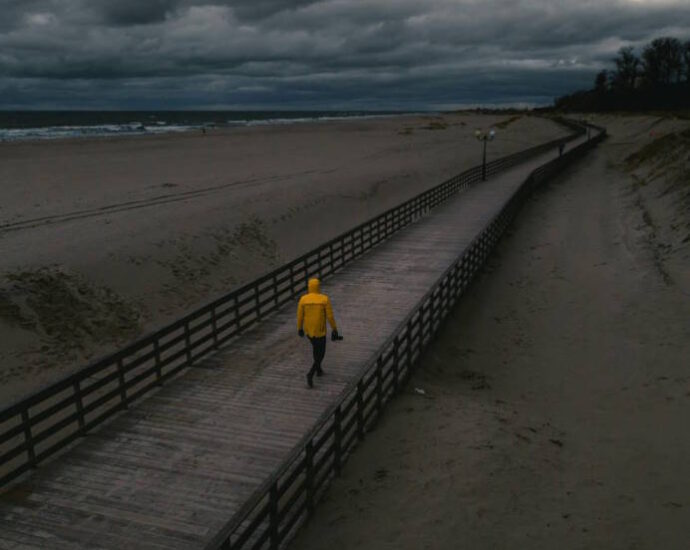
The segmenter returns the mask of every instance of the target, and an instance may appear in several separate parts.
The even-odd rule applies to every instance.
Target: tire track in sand
[[[259,178],[236,181],[219,185],[194,190],[163,194],[145,199],[135,200],[107,205],[99,207],[72,211],[67,213],[44,216],[14,222],[0,223],[0,233],[16,231],[81,219],[151,207],[169,203],[177,202],[208,195],[228,188],[246,185],[259,185],[289,179],[293,177],[314,173],[310,171],[294,174],[288,174],[261,179]]]

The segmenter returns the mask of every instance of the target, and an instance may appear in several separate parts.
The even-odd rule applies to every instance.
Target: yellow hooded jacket
[[[308,288],[309,292],[301,297],[299,301],[297,313],[297,326],[298,330],[303,329],[308,336],[313,337],[322,337],[326,336],[326,319],[329,322],[333,330],[337,330],[330,300],[326,295],[320,293],[320,283],[318,279],[314,278],[308,280]]]

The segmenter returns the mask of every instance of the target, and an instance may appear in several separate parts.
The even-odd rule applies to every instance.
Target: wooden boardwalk
[[[556,156],[555,150],[458,194],[427,217],[400,232],[323,283],[323,290],[330,295],[344,342],[328,342],[323,378],[315,378],[315,389],[307,389],[304,375],[311,362],[310,345],[296,336],[295,303],[278,312],[128,412],[119,417],[0,496],[0,549],[201,549],[282,461],[423,295],[519,187],[531,170]]]

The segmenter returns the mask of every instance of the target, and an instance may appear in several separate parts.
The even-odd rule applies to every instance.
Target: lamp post
[[[475,132],[475,136],[478,140],[483,142],[483,149],[482,172],[482,181],[486,181],[486,154],[487,142],[493,140],[495,136],[495,130],[491,129],[488,133],[486,133],[478,129]]]

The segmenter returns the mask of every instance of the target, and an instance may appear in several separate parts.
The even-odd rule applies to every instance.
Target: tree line
[[[603,70],[596,74],[593,89],[580,91],[555,99],[555,108],[562,110],[597,111],[624,110],[629,111],[655,109],[677,109],[690,108],[690,40],[684,42],[674,37],[662,37],[654,40],[642,48],[639,57],[633,47],[621,48],[614,59],[615,70]]]

